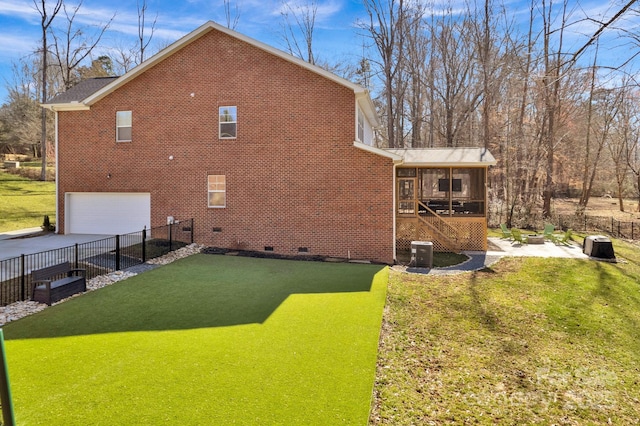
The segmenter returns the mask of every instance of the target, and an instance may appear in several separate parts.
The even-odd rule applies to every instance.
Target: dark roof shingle
[[[61,104],[75,102],[80,102],[117,79],[119,77],[101,77],[97,78],[92,78],[82,81],[68,90],[52,98],[45,103],[47,104]]]

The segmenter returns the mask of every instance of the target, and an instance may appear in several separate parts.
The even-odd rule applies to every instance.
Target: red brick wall
[[[165,224],[168,215],[180,219],[195,218],[195,239],[199,243],[221,247],[260,250],[271,245],[278,254],[296,254],[299,247],[306,247],[313,254],[392,262],[393,236],[392,196],[393,182],[392,161],[352,147],[355,134],[355,97],[353,91],[316,74],[217,31],[213,30],[93,105],[90,111],[59,113],[59,227],[64,225],[64,192],[151,192],[152,226]],[[207,174],[225,175],[227,180],[227,207],[220,209],[207,207]],[[218,106],[238,106],[237,140],[218,140]],[[115,115],[118,110],[133,110],[133,142],[115,143]]]

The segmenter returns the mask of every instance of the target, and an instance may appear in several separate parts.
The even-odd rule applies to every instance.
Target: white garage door
[[[101,234],[110,235],[123,234],[140,231],[145,227],[150,228],[150,193],[66,193],[66,218],[65,223],[66,233],[75,234]]]

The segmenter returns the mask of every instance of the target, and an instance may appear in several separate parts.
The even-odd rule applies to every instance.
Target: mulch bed
[[[269,252],[260,251],[242,250],[231,249],[216,247],[208,247],[201,250],[201,253],[206,254],[224,255],[271,259],[295,260],[306,261],[329,262],[350,262],[350,260],[345,258],[337,258],[325,256],[305,254],[291,255],[287,255]],[[367,261],[366,263],[378,264],[376,262],[371,262]],[[353,262],[358,262],[354,260]]]
[[[260,258],[275,259],[296,260],[317,261],[326,261],[327,257],[316,255],[286,255],[268,252],[244,250],[238,250],[216,247],[208,247],[201,250],[201,253],[206,254],[211,254],[235,256]]]

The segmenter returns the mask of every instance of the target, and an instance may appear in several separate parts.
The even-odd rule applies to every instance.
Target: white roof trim
[[[77,102],[72,102],[70,103],[48,104],[41,104],[40,106],[48,109],[52,111],[79,111],[90,110],[89,106],[83,103]]]
[[[386,150],[364,144],[364,143],[357,141],[353,142],[354,147],[358,148],[363,150],[374,154],[392,159],[394,163],[402,163],[402,157]]]
[[[364,92],[356,93],[356,102],[360,105],[360,109],[364,112],[367,117],[373,128],[378,128],[381,126],[375,107],[371,98],[369,95],[368,90]]]
[[[487,149],[482,148],[456,147],[454,148],[427,148],[405,149],[385,149],[389,152],[402,158],[402,166],[428,167],[486,167],[495,165],[497,162],[493,156]]]
[[[175,42],[127,73],[85,99],[83,103],[90,106],[110,93],[114,90],[128,82],[174,53],[212,30],[217,30],[226,34],[288,61],[322,76],[341,85],[353,90],[357,97],[364,95],[369,96],[368,90],[363,87],[338,76],[323,69],[268,45],[220,25],[212,21],[209,21],[198,28]],[[371,109],[371,112],[367,111],[367,115],[376,117],[374,123],[378,122],[371,100],[370,99],[364,109]]]

